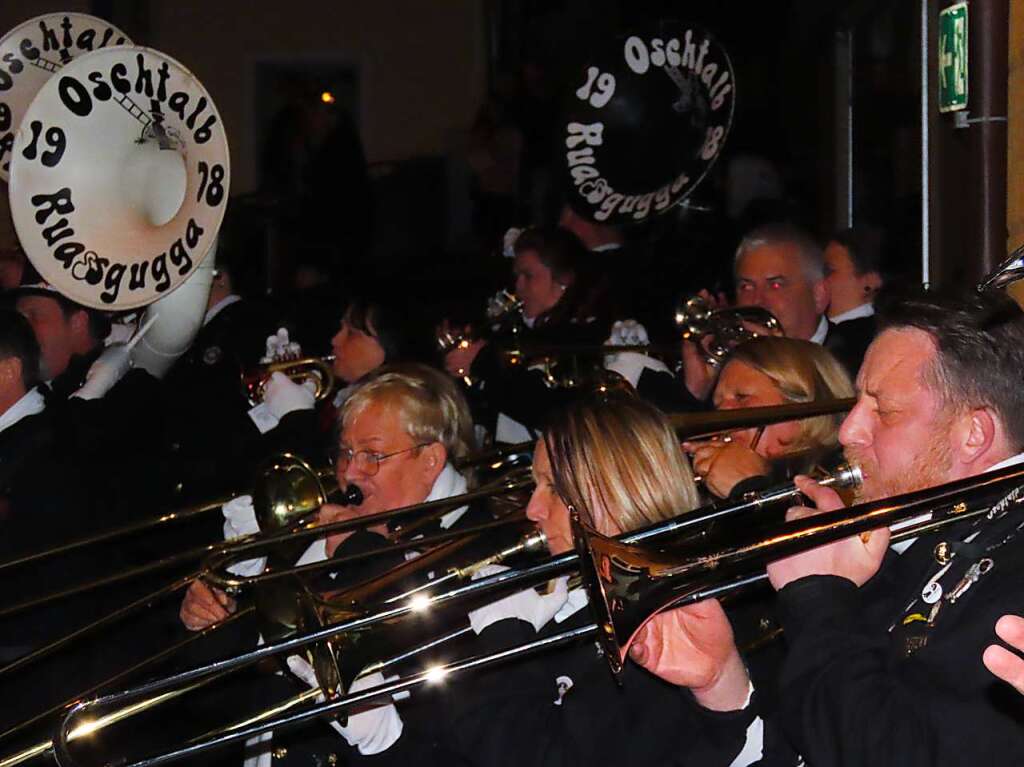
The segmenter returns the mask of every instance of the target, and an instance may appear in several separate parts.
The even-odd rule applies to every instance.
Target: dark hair
[[[567,321],[588,321],[593,317],[603,313],[607,292],[607,277],[596,268],[600,258],[589,253],[581,241],[574,233],[559,227],[533,227],[525,230],[517,239],[513,249],[517,256],[527,251],[534,251],[543,265],[549,269],[556,281],[570,277],[565,293],[555,306],[538,319],[543,324],[556,324]]]
[[[409,356],[411,347],[411,336],[406,313],[398,303],[378,298],[354,298],[346,309],[343,318],[352,327],[375,338],[384,351],[386,364],[404,360]]]
[[[944,405],[958,408],[988,406],[996,412],[1017,448],[1024,445],[1024,311],[1004,293],[991,291],[960,296],[944,296],[923,292],[908,296],[883,298],[878,305],[878,332],[889,329],[914,328],[929,333],[938,350],[935,362],[926,373],[926,381],[941,397]]]
[[[0,360],[15,357],[21,361],[21,378],[26,391],[31,389],[40,382],[40,349],[31,325],[21,314],[13,309],[0,309]]]
[[[536,251],[542,264],[550,270],[557,280],[569,274],[574,278],[582,263],[587,252],[581,241],[570,231],[556,227],[535,227],[524,230],[516,240],[513,250],[517,256],[528,250]]]
[[[830,239],[847,250],[857,276],[862,276],[873,271],[881,275],[883,248],[883,238],[881,230],[872,226],[865,225],[839,231]]]

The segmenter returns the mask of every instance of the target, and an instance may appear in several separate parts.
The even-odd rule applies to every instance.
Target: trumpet
[[[472,325],[464,331],[446,330],[438,330],[435,339],[439,352],[445,354],[457,348],[466,348],[475,340],[485,338],[509,325],[515,335],[518,331],[518,323],[522,315],[523,303],[511,292],[503,288],[488,300],[483,322]],[[474,383],[467,371],[460,371],[466,385],[470,386]]]
[[[679,300],[674,315],[675,326],[682,332],[682,338],[696,343],[702,350],[706,362],[713,367],[719,366],[736,345],[760,336],[746,326],[747,322],[762,326],[771,331],[781,331],[781,324],[772,313],[761,307],[731,307],[720,309],[712,309],[710,303],[699,295]],[[708,343],[699,343],[706,338]]]
[[[439,593],[437,583],[427,584],[428,588],[413,589],[387,600],[378,612],[358,614],[346,609],[331,609],[331,603],[321,604],[320,618],[313,629],[246,653],[77,706],[64,720],[55,744],[61,764],[72,765],[68,743],[90,735],[104,719],[128,712],[133,714],[159,704],[168,696],[176,697],[201,682],[255,662],[333,640],[383,624],[389,624],[448,606],[461,606],[499,591],[536,585],[579,568],[583,558],[577,553],[566,553],[520,569],[501,572]],[[207,738],[193,741],[184,748],[132,763],[126,767],[154,767],[267,731],[328,714],[340,713],[350,707],[461,672],[594,635],[598,626],[591,625],[492,655],[461,661],[354,695],[343,695],[317,708],[276,717],[270,715],[295,707],[298,698],[244,723],[225,728]],[[749,499],[729,507],[712,505],[622,536],[623,545],[657,541],[658,549],[685,533],[722,519],[740,516],[780,503],[789,503],[800,495],[793,484],[774,489],[759,499]],[[859,483],[858,470],[843,466],[825,482],[838,488]],[[374,671],[439,643],[436,639],[419,648],[370,666]],[[502,558],[537,546],[528,538],[496,556]],[[341,690],[332,671],[323,671],[333,690]],[[463,635],[464,628],[444,635],[448,639]],[[495,560],[485,558],[470,570]],[[326,625],[331,618],[341,618],[341,622]],[[686,537],[687,548],[692,547],[692,538]],[[110,714],[93,714],[111,708]]]
[[[242,372],[241,377],[242,390],[249,403],[254,406],[262,402],[265,394],[265,388],[274,372],[282,373],[299,385],[310,382],[314,385],[314,397],[318,402],[329,396],[335,385],[335,377],[333,369],[334,355],[328,355],[323,357],[308,357],[293,359],[285,359],[264,363]]]
[[[548,388],[573,388],[589,382],[593,376],[592,366],[599,365],[603,356],[631,352],[670,358],[678,358],[683,348],[677,344],[638,343],[621,345],[609,344],[589,344],[543,345],[514,343],[502,353],[505,364],[511,367],[529,367],[541,370]],[[720,366],[734,346],[761,335],[744,324],[749,323],[763,326],[770,331],[781,331],[781,325],[775,316],[762,307],[732,307],[713,310],[707,300],[699,296],[680,299],[674,313],[674,322],[683,339],[697,343],[707,363],[715,367]],[[593,365],[580,365],[580,358],[591,358]],[[566,360],[572,360],[572,365],[566,365]],[[569,368],[568,372],[562,371],[562,367]]]

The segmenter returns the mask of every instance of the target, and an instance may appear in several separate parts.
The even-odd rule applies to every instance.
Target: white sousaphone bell
[[[130,45],[131,41],[124,32],[105,20],[81,13],[52,13],[35,17],[22,23],[0,38],[0,107],[0,179],[7,181],[15,135],[23,116],[35,96],[52,75],[79,56],[112,45]]]
[[[223,123],[209,94],[192,74],[176,60],[153,49],[109,44],[91,52],[45,52],[63,65],[42,70],[50,79],[23,82],[39,89],[28,104],[7,107],[17,127],[10,153],[9,192],[12,216],[23,250],[43,279],[68,298],[83,305],[115,312],[149,306],[140,326],[148,329],[158,315],[159,319],[132,352],[135,364],[161,376],[188,346],[201,325],[212,278],[216,238],[228,201],[230,161]],[[55,14],[25,22],[0,41],[19,51],[42,50],[65,25],[74,27],[61,41],[105,42],[125,37],[105,22],[78,14]]]
[[[67,65],[46,82],[25,113],[17,133],[11,165],[10,192],[13,219],[21,244],[41,276],[72,300],[87,306],[105,309],[129,309],[149,304],[183,283],[210,250],[226,209],[229,174],[228,150],[222,122],[207,92],[188,70],[169,57],[152,49],[116,46],[85,54]]]

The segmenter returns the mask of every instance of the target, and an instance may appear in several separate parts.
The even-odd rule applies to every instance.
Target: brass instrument
[[[336,532],[346,531],[419,515],[417,522],[436,518],[446,511],[478,499],[530,488],[533,480],[515,476],[462,495],[404,507],[374,515],[318,526],[308,521],[309,516],[338,493],[329,487],[335,476],[328,470],[316,471],[304,461],[286,453],[268,464],[260,475],[265,479],[254,492],[254,506],[262,533],[189,551],[118,575],[118,581],[187,558],[208,555],[199,569],[71,634],[38,649],[0,668],[0,677],[52,654],[72,641],[105,626],[190,585],[197,578],[235,595],[247,587],[256,587],[256,601],[265,629],[292,631],[304,624],[298,608],[308,610],[324,606],[315,600],[304,604],[295,600],[294,588],[275,588],[299,575],[343,566],[347,563],[414,548],[429,550],[405,564],[400,572],[416,571],[444,560],[478,535],[523,522],[522,516],[510,513],[494,521],[446,533],[404,540],[419,527],[407,525],[392,545],[297,567],[277,567],[256,576],[233,576],[227,570],[234,562],[280,551],[282,546],[293,549],[290,555],[276,559],[294,559],[295,545]],[[132,667],[134,672],[170,655],[198,637],[193,636]],[[534,534],[523,541],[525,548],[514,547],[503,552],[501,559],[541,546],[543,541]],[[478,566],[451,567],[439,582],[471,576]],[[50,709],[6,731],[3,736],[17,732],[55,711]],[[362,499],[357,487],[350,486],[339,501],[358,504]],[[122,672],[113,679],[104,681],[83,694],[93,693],[130,673]],[[353,593],[348,596],[352,599],[366,595]],[[43,603],[44,599],[35,600],[27,606]],[[488,559],[479,566],[501,560]],[[383,588],[384,580],[373,588]]]
[[[494,592],[540,584],[579,567],[580,556],[572,552],[548,558],[537,564],[488,576],[440,593],[435,582],[387,600],[378,612],[358,614],[344,608],[322,613],[324,618],[341,617],[343,622],[323,626],[255,650],[77,706],[63,722],[56,744],[61,764],[73,764],[67,742],[90,735],[97,727],[88,728],[85,723],[102,721],[103,714],[93,719],[94,710],[116,707],[109,717],[131,706],[141,711],[148,701],[157,706],[164,697],[202,681],[267,658],[273,657],[360,631],[452,605],[463,606],[467,600],[477,600]],[[387,694],[441,679],[451,674],[483,666],[594,635],[598,626],[591,625],[491,655],[468,659],[359,693],[340,696],[317,707],[282,716],[258,715],[244,723],[223,728],[208,738],[193,740],[184,748],[136,762],[125,767],[154,767],[252,736],[320,716],[340,713],[355,705],[370,702]],[[622,536],[621,542],[634,544],[644,541],[675,541],[683,534],[712,522],[762,509],[766,504],[789,503],[800,495],[792,484],[774,489],[762,499],[749,499],[733,507],[712,505]],[[857,470],[843,467],[828,481],[838,488],[860,480]],[[374,670],[438,644],[435,639],[423,646],[370,667]],[[275,709],[288,712],[300,702],[296,698]],[[460,637],[465,631],[459,628],[445,637]],[[497,556],[521,551],[516,546]],[[528,547],[528,538],[516,545]],[[482,560],[478,565],[489,563],[494,558]],[[687,546],[692,546],[692,537],[687,537]]]
[[[297,384],[314,383],[314,396],[317,401],[325,400],[335,388],[335,377],[333,369],[334,355],[328,355],[323,357],[306,357],[294,359],[285,359],[264,363],[242,372],[241,380],[243,392],[250,404],[254,406],[262,402],[267,384],[272,374],[276,372],[281,372]]]
[[[507,289],[502,289],[488,300],[483,322],[470,326],[466,331],[438,330],[435,339],[440,353],[446,354],[456,348],[467,348],[473,341],[482,339],[507,326],[511,326],[513,333],[517,332],[523,306],[522,301]],[[468,371],[459,371],[464,381],[469,387],[474,383]]]
[[[708,301],[699,295],[679,300],[674,317],[675,325],[682,333],[682,339],[695,342],[703,352],[705,361],[713,367],[719,366],[736,345],[760,336],[757,332],[751,330],[743,323],[747,322],[762,326],[771,331],[781,331],[781,325],[775,316],[762,307],[729,307],[721,309],[713,309]]]
[[[558,345],[516,344],[503,351],[503,359],[508,366],[540,369],[549,388],[572,388],[588,382],[594,377],[590,367],[599,366],[605,356],[628,352],[671,358],[678,358],[682,352],[681,344],[638,343],[634,344],[574,344]],[[771,331],[781,331],[781,324],[769,311],[761,307],[731,307],[713,310],[708,301],[699,295],[680,300],[675,310],[674,321],[682,339],[697,343],[708,365],[718,367],[736,345],[760,336],[757,332],[749,329],[745,323],[760,325]],[[589,357],[595,365],[581,366],[580,359]],[[572,361],[568,371],[561,370],[568,360]]]
[[[681,441],[696,440],[719,436],[733,431],[751,428],[757,428],[788,421],[842,413],[851,409],[856,403],[856,397],[812,402],[712,411],[670,414],[669,418]],[[535,442],[511,443],[483,450],[466,457],[460,463],[460,467],[475,468],[499,468],[509,465],[524,465],[532,454]]]

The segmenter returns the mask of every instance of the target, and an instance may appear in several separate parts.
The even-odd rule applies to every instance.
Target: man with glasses
[[[360,384],[344,403],[339,415],[340,436],[334,465],[339,486],[356,485],[364,498],[358,506],[325,505],[317,518],[321,524],[367,516],[406,506],[455,496],[467,492],[471,480],[456,469],[457,463],[474,449],[472,421],[468,405],[453,379],[427,366],[409,364],[384,366]],[[287,755],[286,759],[306,763],[342,752],[345,743],[321,725],[313,725],[260,742],[257,750]],[[349,717],[349,725],[340,732],[350,744],[366,754],[385,749],[402,732],[402,723],[391,706]],[[330,557],[339,558],[387,546],[393,531],[383,524],[356,531],[348,531],[317,540],[298,560],[302,564]],[[197,580],[190,588],[180,610],[181,621],[190,631],[199,631],[237,611],[235,599]],[[341,566],[331,576],[331,590],[362,582],[403,561],[402,551],[393,556],[377,557]],[[450,510],[438,519],[416,529],[417,534],[427,535],[491,518],[485,509],[465,506]],[[267,703],[289,697],[288,683],[280,690],[268,691]],[[380,674],[365,677],[367,684]],[[285,764],[278,757],[274,765]]]

